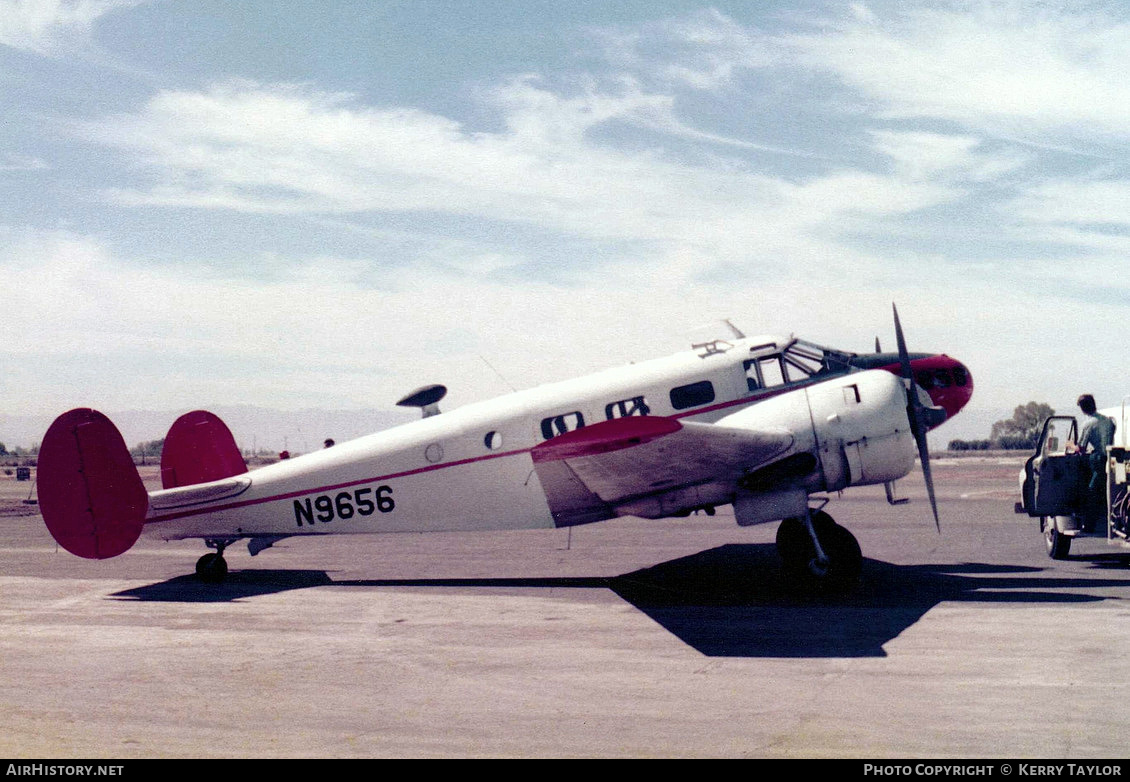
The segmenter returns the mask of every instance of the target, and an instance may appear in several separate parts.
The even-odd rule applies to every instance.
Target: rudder
[[[103,559],[116,556],[129,549],[140,536],[148,508],[148,495],[121,434],[107,417],[96,410],[79,408],[60,415],[45,434],[38,457],[37,480],[40,507],[46,526],[60,546],[75,555],[90,559]]]
[[[219,417],[207,411],[197,410],[180,416],[174,423],[165,438],[161,459],[162,487],[167,489],[219,480],[248,472],[246,464],[230,430]]]

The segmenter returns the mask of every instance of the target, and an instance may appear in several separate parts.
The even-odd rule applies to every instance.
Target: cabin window
[[[582,428],[585,424],[582,413],[578,411],[549,417],[541,420],[541,432],[544,439],[548,440],[559,435]]]
[[[646,403],[645,397],[639,396],[630,399],[622,400],[608,404],[605,408],[606,419],[611,420],[618,418],[634,416],[644,416],[649,414],[650,409]]]
[[[484,444],[487,449],[492,450],[497,450],[502,447],[503,439],[501,433],[497,431],[489,431],[484,438]]]
[[[672,389],[670,393],[671,404],[675,409],[679,410],[702,405],[712,402],[715,398],[715,391],[711,382],[705,380]]]

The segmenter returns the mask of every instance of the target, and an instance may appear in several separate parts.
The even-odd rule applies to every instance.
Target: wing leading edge
[[[730,503],[739,479],[786,456],[794,444],[794,436],[786,430],[752,430],[649,416],[634,416],[602,422],[558,436],[534,448],[531,454],[557,526],[582,524],[626,514],[657,518],[708,505]]]

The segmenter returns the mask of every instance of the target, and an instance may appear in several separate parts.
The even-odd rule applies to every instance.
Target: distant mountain
[[[208,408],[227,423],[242,450],[266,449],[275,452],[286,449],[298,453],[319,449],[327,437],[339,443],[416,419],[420,416],[416,411],[364,409],[347,411],[318,409],[283,411],[247,405]],[[931,433],[929,439],[932,452],[943,451],[951,439],[987,439],[993,421],[1008,417],[1007,411],[967,408],[952,421]],[[187,410],[173,411],[144,411],[106,412],[122,433],[128,446],[163,438],[175,419]],[[28,447],[40,442],[53,417],[49,416],[11,416],[0,413],[0,440],[7,448]]]
[[[309,409],[294,411],[283,411],[247,405],[214,407],[209,409],[225,421],[242,450],[264,449],[275,452],[286,449],[296,454],[322,448],[325,438],[331,438],[339,443],[417,419],[420,413],[412,411],[364,409],[360,410],[339,410]],[[187,411],[104,411],[121,432],[127,446],[163,438],[177,417]],[[53,420],[53,416],[15,416],[0,414],[0,440],[7,448],[28,447],[41,442],[43,435]]]

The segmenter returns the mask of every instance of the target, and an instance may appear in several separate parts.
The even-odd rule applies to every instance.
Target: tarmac
[[[899,483],[910,504],[889,507],[881,487],[850,490],[826,509],[860,541],[865,559],[859,589],[843,597],[801,594],[783,579],[773,543],[776,524],[740,529],[727,509],[682,520],[621,519],[567,530],[290,538],[253,558],[237,543],[226,553],[231,573],[224,585],[203,585],[191,575],[203,543],[143,541],[121,557],[99,562],[81,560],[56,547],[30,504],[0,517],[0,756],[12,758],[547,757],[945,758],[1124,759],[1130,734],[1124,666],[1130,643],[1130,554],[1096,539],[1077,541],[1068,561],[1049,560],[1036,521],[1013,513],[1019,459],[941,459],[934,461],[942,534],[936,531],[918,474]],[[0,476],[0,492],[11,498],[30,486]]]

